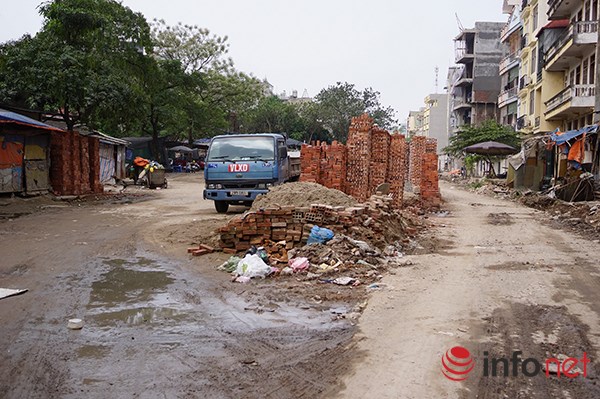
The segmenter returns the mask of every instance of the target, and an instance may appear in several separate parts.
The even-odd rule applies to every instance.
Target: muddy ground
[[[413,255],[403,257],[405,266],[388,270],[376,286],[340,287],[297,278],[266,279],[244,285],[231,283],[229,276],[214,269],[227,257],[220,253],[194,258],[186,254],[187,246],[214,239],[213,229],[244,208],[233,208],[228,215],[217,215],[209,202],[201,201],[201,175],[172,176],[169,189],[151,192],[133,188],[117,197],[57,202],[31,198],[32,212],[17,201],[5,199],[5,217],[0,222],[0,287],[30,289],[27,294],[0,300],[0,349],[4,355],[0,364],[0,398],[82,397],[339,398],[597,398],[600,337],[600,244],[542,223],[544,213],[507,201],[473,194],[443,182],[444,210],[427,216],[432,227],[412,247]],[[584,351],[590,360],[586,376],[572,379],[542,373],[535,377],[484,377],[483,358],[509,356],[514,350],[543,361],[547,357],[569,356],[580,358]],[[464,382],[449,381],[442,374],[441,357],[456,344],[468,349],[478,365]],[[80,332],[66,329],[68,318],[82,317],[86,324]]]
[[[154,191],[131,187],[118,196],[56,201],[46,198],[16,199],[2,198],[0,228],[1,250],[0,287],[27,288],[30,292],[0,301],[0,350],[4,354],[0,367],[0,398],[97,397],[153,397],[272,398],[317,397],[336,391],[338,378],[361,354],[350,349],[357,322],[345,316],[356,309],[368,288],[362,287],[319,286],[296,278],[258,281],[245,285],[232,283],[228,274],[214,270],[226,257],[222,253],[196,258],[188,256],[185,249],[192,244],[214,240],[213,230],[244,208],[233,207],[228,215],[217,215],[211,202],[201,200],[203,184],[201,174],[170,176],[170,189]],[[67,330],[67,320],[74,317],[84,319],[85,325],[81,331]]]

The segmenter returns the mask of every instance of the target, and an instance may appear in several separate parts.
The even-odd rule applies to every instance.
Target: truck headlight
[[[273,184],[271,183],[267,183],[266,185],[266,189],[267,188],[273,187]]]
[[[207,187],[209,189],[215,189],[215,185],[213,184],[208,184]]]

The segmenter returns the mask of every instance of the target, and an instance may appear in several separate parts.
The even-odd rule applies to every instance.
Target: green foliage
[[[102,118],[110,114],[112,119],[124,123],[130,117],[127,105],[137,102],[139,90],[135,88],[136,81],[131,65],[139,60],[151,47],[149,27],[142,16],[112,0],[59,0],[46,3],[39,9],[44,21],[42,29],[35,37],[24,36],[21,40],[4,44],[0,50],[0,100],[19,104],[60,114],[70,130],[76,123],[84,123],[95,127]]]
[[[501,125],[493,120],[488,120],[477,126],[466,126],[454,136],[450,137],[448,146],[443,149],[448,154],[456,156],[462,155],[465,147],[487,141],[495,141],[515,147],[519,147],[521,140],[519,133],[507,126]]]
[[[394,118],[394,110],[390,107],[384,108],[380,103],[379,97],[380,93],[369,88],[362,91],[357,90],[353,84],[337,82],[335,85],[322,90],[316,97],[316,102],[318,105],[318,111],[324,126],[331,132],[332,138],[342,142],[346,141],[351,120],[352,117],[358,116],[366,112],[371,116],[380,127],[389,129],[397,122]]]

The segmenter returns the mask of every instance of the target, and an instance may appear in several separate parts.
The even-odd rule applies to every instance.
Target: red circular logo
[[[474,367],[474,360],[471,356],[470,352],[466,348],[459,346],[455,346],[446,352],[442,357],[442,372],[445,377],[453,381],[462,381],[467,379],[468,375]]]

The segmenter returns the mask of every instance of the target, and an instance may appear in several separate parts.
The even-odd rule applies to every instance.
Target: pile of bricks
[[[409,179],[414,188],[419,188],[422,174],[421,166],[423,157],[426,152],[426,148],[427,138],[423,136],[414,136],[411,140],[410,144],[409,171]]]
[[[321,165],[321,170],[319,183],[329,188],[336,189],[345,192],[346,190],[347,168],[347,150],[346,146],[336,141],[335,141],[330,145],[324,145],[322,151],[322,158],[324,161]]]
[[[317,183],[325,186],[329,188],[345,191],[346,181],[346,173],[347,151],[346,146],[336,141],[329,145],[324,142],[318,142],[314,145],[303,145],[301,151],[301,174],[300,181]]]
[[[422,202],[425,207],[439,207],[441,204],[441,197],[439,189],[438,172],[438,155],[434,152],[428,152],[423,155],[421,167],[422,173],[420,184],[420,197]]]
[[[50,150],[51,163],[50,176],[51,184],[54,192],[60,195],[77,195],[91,193],[103,193],[103,187],[100,181],[100,173],[99,142],[98,138],[81,136],[78,132],[65,132],[63,133],[53,133],[51,137]]]
[[[388,182],[388,169],[390,145],[390,135],[387,131],[376,126],[372,127],[371,140],[370,166],[369,189],[370,194],[374,193],[379,185]]]
[[[302,145],[301,150],[301,172],[300,181],[306,182],[319,183],[320,179],[320,169],[322,156],[321,155],[321,145],[319,141],[314,145]]]
[[[404,189],[407,169],[408,147],[404,135],[395,134],[391,136],[389,150],[389,155],[387,180],[390,184],[390,193],[393,199],[393,205],[397,208],[402,207]]]
[[[393,241],[399,238],[390,236],[386,226],[391,222],[397,226],[403,226],[399,219],[401,215],[395,212],[392,196],[372,196],[363,206],[347,207],[336,207],[318,204],[314,204],[307,208],[284,207],[275,209],[266,209],[247,213],[233,219],[219,230],[221,247],[225,253],[235,253],[248,250],[252,245],[259,246],[271,241],[278,242],[285,241],[285,248],[289,249],[302,246],[306,244],[313,226],[325,227],[333,230],[335,234],[342,234],[361,239],[367,239],[373,243],[380,244]]]
[[[347,163],[347,193],[361,202],[365,201],[369,196],[370,183],[369,179],[370,175],[371,154],[372,144],[371,135],[373,124],[373,119],[366,114],[364,114],[359,117],[352,118],[347,141],[348,156]]]

